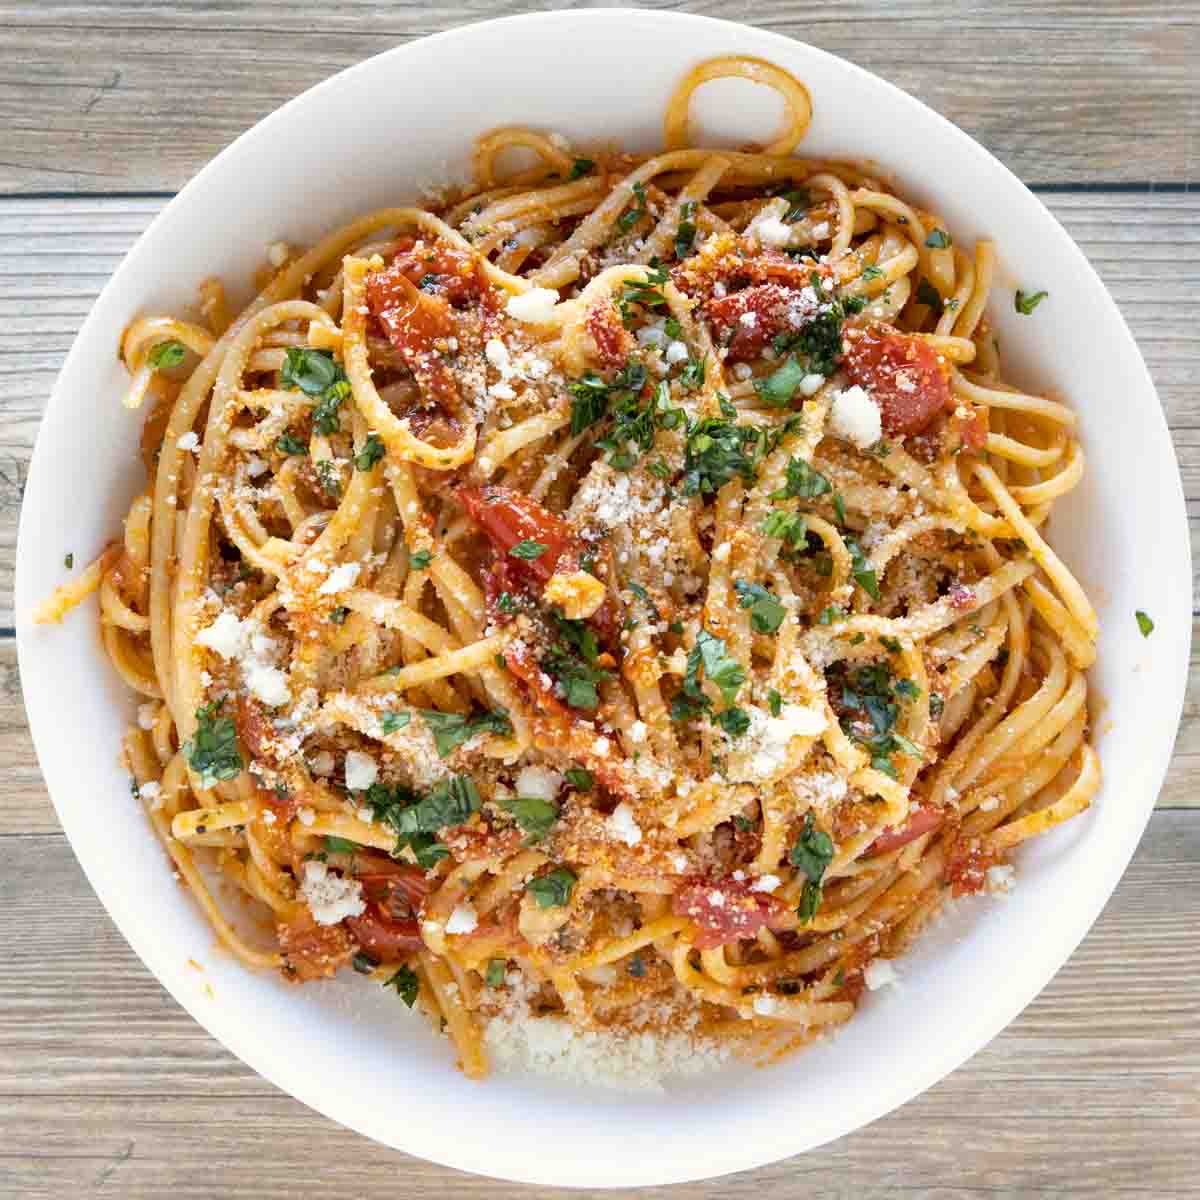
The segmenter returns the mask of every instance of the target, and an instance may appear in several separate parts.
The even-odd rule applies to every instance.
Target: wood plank
[[[153,198],[22,199],[0,197],[0,628],[12,626],[11,587],[20,496],[38,422],[64,356],[97,294],[125,253],[165,201]],[[1200,371],[1200,193],[1128,195],[1127,193],[1047,193],[1042,197],[1089,256],[1122,309],[1145,356],[1175,436],[1192,513],[1193,561],[1200,581],[1200,397],[1194,385]]]
[[[298,1165],[319,1164],[322,1193],[370,1198],[409,1194],[518,1197],[530,1191],[456,1173],[379,1147],[316,1115],[277,1091],[217,1046],[150,978],[103,913],[61,835],[0,839],[0,943],[15,948],[0,982],[0,1122],[7,1136],[0,1157],[0,1194],[55,1198],[83,1191],[135,1200],[148,1196],[211,1197],[214,1167],[219,1169],[222,1197],[268,1200],[296,1195]],[[1016,1022],[970,1063],[909,1105],[812,1156],[690,1188],[689,1197],[749,1197],[766,1189],[780,1198],[1069,1194],[1194,1194],[1200,1149],[1195,1133],[1200,1115],[1200,995],[1194,987],[1194,964],[1200,949],[1200,815],[1159,812],[1102,918],[1065,968]],[[666,1200],[680,1192],[647,1188],[637,1194]],[[55,921],[44,921],[47,894],[54,897]]]
[[[458,0],[433,7],[411,0],[328,4],[320,0],[262,0],[252,6],[173,3],[10,2],[0,12],[0,54],[7,67],[0,85],[0,191],[99,191],[178,188],[217,151],[278,105],[334,72],[378,52],[432,32],[524,9],[512,0]],[[1009,0],[944,8],[917,0],[898,0],[884,7],[867,0],[850,0],[833,7],[811,0],[781,0],[770,5],[697,0],[686,9],[759,25],[842,55],[917,95],[989,147],[1023,178],[1042,181],[1187,180],[1196,174],[1192,151],[1200,121],[1193,66],[1200,55],[1200,15],[1192,0],[1046,0]]]

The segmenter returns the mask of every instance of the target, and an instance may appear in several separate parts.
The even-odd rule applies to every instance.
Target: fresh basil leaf
[[[527,886],[527,891],[534,899],[539,908],[561,907],[568,904],[574,887],[578,878],[568,867],[558,867],[531,880]]]
[[[508,550],[509,555],[526,561],[532,561],[538,559],[548,549],[548,545],[528,539],[524,539]]]
[[[393,975],[383,982],[382,986],[386,988],[390,987],[394,988],[401,1000],[411,1009],[414,1005],[419,993],[419,978],[408,966],[401,966]]]
[[[834,843],[828,834],[816,827],[811,809],[806,815],[799,838],[789,852],[789,862],[801,870],[811,883],[820,884],[826,870],[834,856]]]
[[[176,340],[169,340],[156,344],[147,355],[147,363],[154,370],[159,370],[173,368],[183,362],[186,354],[186,347],[180,342]]]
[[[1048,297],[1048,292],[1044,291],[1029,293],[1019,290],[1015,292],[1014,302],[1015,310],[1022,315],[1031,315],[1041,302]]]
[[[193,737],[184,744],[183,751],[193,771],[197,773],[202,788],[210,788],[220,781],[236,777],[243,768],[243,761],[240,753],[235,722],[231,717],[220,715],[224,702],[222,698],[196,710],[197,727]]]

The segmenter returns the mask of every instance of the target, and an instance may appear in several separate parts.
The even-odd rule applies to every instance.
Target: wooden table
[[[300,1106],[231,1057],[174,1004],[128,949],[85,882],[46,797],[25,727],[12,635],[11,584],[21,488],[40,413],[67,348],[101,285],[166,198],[233,137],[287,99],[336,70],[412,37],[515,10],[506,0],[455,0],[442,4],[261,0],[257,3],[0,2],[0,801],[0,1193],[6,1196],[221,1197],[468,1195],[500,1200],[534,1191],[459,1174],[377,1146]],[[810,1156],[669,1194],[680,1197],[768,1194],[773,1197],[1104,1193],[1200,1194],[1200,691],[1193,687],[1160,807],[1118,892],[1070,963],[1013,1026],[965,1067],[902,1109]],[[1146,355],[1175,437],[1196,532],[1200,523],[1200,229],[1200,86],[1200,4],[1195,0],[1022,0],[954,5],[932,0],[743,3],[666,5],[746,20],[814,43],[883,75],[957,122],[1032,185],[1081,245],[1116,297]]]

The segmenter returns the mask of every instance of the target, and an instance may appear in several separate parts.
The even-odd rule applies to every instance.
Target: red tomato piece
[[[506,571],[526,575],[543,584],[554,574],[561,557],[578,557],[578,540],[570,524],[523,493],[499,486],[486,485],[480,488],[464,488],[455,492],[456,497],[491,542],[498,555],[503,558]],[[509,551],[523,541],[535,542],[547,548],[537,557],[530,559],[510,555]]]
[[[954,409],[954,403],[947,377],[933,348],[921,338],[875,328],[859,331],[848,331],[844,367],[851,381],[866,388],[880,405],[884,432],[894,436],[917,434],[926,429],[939,414]]]
[[[398,862],[383,856],[356,851],[354,857],[354,875],[362,884],[366,897],[373,902],[386,905],[394,894],[401,896],[414,911],[418,911],[435,885],[426,878],[425,870],[413,864]]]
[[[977,894],[983,890],[987,882],[986,875],[988,869],[999,861],[998,855],[984,849],[979,840],[974,838],[960,838],[955,842],[948,855],[944,871],[944,879],[951,885],[952,895],[957,896]]]
[[[705,307],[706,314],[723,342],[729,336],[727,362],[746,361],[760,357],[765,346],[780,332],[797,332],[816,312],[817,305],[806,299],[802,290],[787,287],[775,282],[767,282],[709,300]]]
[[[751,882],[727,878],[716,881],[695,880],[676,891],[671,902],[674,915],[686,917],[699,928],[694,944],[699,949],[709,949],[742,939],[754,937],[760,928],[782,928],[790,914],[788,906],[771,894],[751,891]]]
[[[408,954],[423,948],[418,921],[414,918],[401,920],[390,918],[378,905],[368,905],[361,915],[344,919],[346,924],[362,948],[385,959],[397,955]]]
[[[633,349],[633,339],[622,323],[615,308],[607,300],[592,306],[587,315],[586,322],[587,330],[595,344],[600,359],[606,367],[618,368],[624,365]]]
[[[887,829],[877,837],[868,850],[868,854],[881,854],[900,848],[926,833],[938,828],[942,824],[943,815],[939,810],[929,805],[922,804],[901,824]]]
[[[333,976],[339,967],[349,960],[353,953],[353,941],[341,923],[327,926],[318,925],[307,911],[302,911],[294,920],[277,923],[276,929],[284,965],[291,970],[285,971],[285,977],[300,982]]]

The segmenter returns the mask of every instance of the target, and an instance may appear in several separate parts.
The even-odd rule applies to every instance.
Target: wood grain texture
[[[326,1197],[462,1196],[504,1200],[553,1193],[463,1175],[382,1148],[312,1113],[256,1076],[193,1023],[136,959],[91,892],[59,828],[31,751],[12,640],[11,590],[17,516],[36,425],[65,352],[104,281],[165,199],[221,148],[274,107],[336,70],[417,36],[525,8],[508,0],[344,1],[0,0],[0,550],[0,1097],[0,1198],[75,1196],[270,1199],[315,1191]],[[1200,828],[1200,648],[1194,647],[1185,716],[1159,810],[1107,911],[1054,982],[1001,1037],[953,1075],[904,1108],[812,1155],[709,1183],[638,1192],[655,1200],[929,1197],[1200,1195]],[[843,55],[908,90],[950,117],[1036,186],[1105,279],[1131,326],[1157,384],[1179,453],[1191,520],[1194,562],[1200,561],[1200,195],[1183,186],[1198,178],[1200,0],[846,0],[835,7],[809,0],[668,3],[649,3],[751,22]]]
[[[271,1198],[296,1196],[300,1180],[320,1179],[320,1195],[366,1198],[442,1194],[500,1200],[551,1191],[515,1187],[461,1174],[386,1150],[308,1112],[220,1049],[165,993],[138,962],[99,906],[61,836],[0,837],[0,945],[19,946],[0,975],[0,1116],[0,1195],[55,1198],[70,1195]],[[1200,1162],[1196,1131],[1200,1115],[1200,994],[1192,985],[1200,931],[1200,824],[1190,813],[1159,813],[1106,912],[1067,966],[1017,1021],[969,1064],[904,1108],[810,1156],[686,1189],[640,1189],[639,1196],[704,1198],[770,1195],[788,1198],[1065,1194],[1173,1195],[1187,1193]],[[55,922],[41,920],[46,894],[55,896]]]
[[[341,68],[410,39],[474,21],[558,5],[504,0],[458,0],[437,4],[259,0],[254,5],[101,1],[94,3],[9,3],[0,8],[0,127],[4,128],[0,191],[175,190],[218,150],[278,105]],[[1194,180],[1200,102],[1194,84],[1194,65],[1200,54],[1200,13],[1190,0],[1080,0],[977,2],[848,0],[832,6],[813,0],[784,0],[769,4],[707,0],[690,4],[650,3],[646,8],[677,8],[752,23],[840,54],[920,97],[986,145],[1022,178],[1039,181]]]

